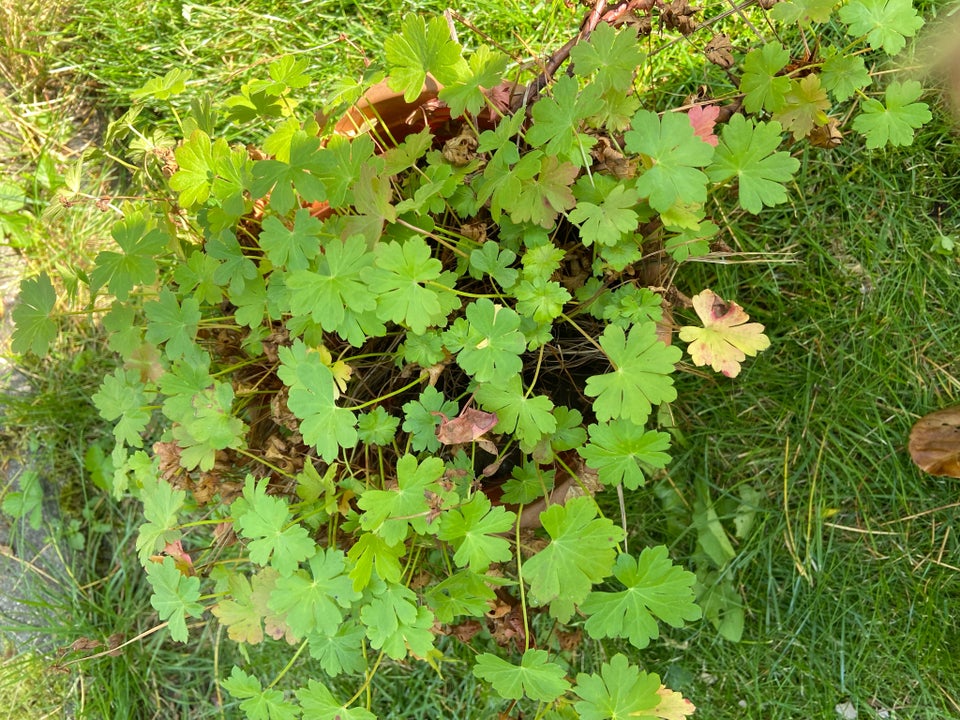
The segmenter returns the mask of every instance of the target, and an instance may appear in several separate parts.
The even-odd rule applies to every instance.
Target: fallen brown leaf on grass
[[[928,414],[920,419],[911,430],[909,442],[909,451],[912,459],[921,469],[930,474],[960,478],[960,406],[954,406]]]

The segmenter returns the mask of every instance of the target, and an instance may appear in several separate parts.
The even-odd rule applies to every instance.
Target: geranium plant
[[[685,2],[632,1],[592,6],[573,42],[530,72],[508,56],[482,45],[465,53],[442,18],[410,17],[385,47],[386,77],[342,87],[326,117],[302,116],[296,103],[310,87],[306,61],[282,58],[217,111],[195,101],[176,142],[138,131],[135,145],[147,173],[164,180],[158,199],[124,206],[112,233],[118,248],[100,253],[86,280],[119,364],[93,398],[103,417],[115,425],[113,493],[139,497],[145,518],[135,545],[154,592],[152,603],[174,642],[190,642],[192,622],[216,621],[237,644],[287,643],[296,662],[311,663],[317,680],[291,688],[238,663],[222,682],[249,718],[372,718],[375,702],[367,692],[338,697],[322,677],[353,676],[363,690],[384,662],[439,662],[444,635],[477,649],[472,672],[501,697],[536,709],[536,716],[682,718],[694,707],[621,651],[589,672],[573,671],[560,638],[572,631],[642,650],[661,630],[700,619],[692,573],[672,563],[665,547],[628,548],[628,528],[604,514],[595,496],[610,487],[635,491],[670,460],[670,435],[657,427],[657,408],[678,398],[672,378],[683,352],[674,343],[674,315],[686,296],[674,273],[689,259],[708,254],[724,215],[758,212],[787,200],[798,140],[829,148],[842,140],[841,117],[873,147],[907,143],[929,114],[913,82],[892,82],[880,93],[866,61],[900,50],[921,23],[907,0],[779,3],[770,13],[797,43],[771,41],[742,52]],[[692,361],[732,377],[770,341],[737,303],[703,288],[691,302],[703,325],[682,327]],[[645,64],[656,51],[646,37],[658,25],[660,37],[693,36],[726,83],[740,60],[737,87],[695,97],[681,107],[654,108]],[[15,349],[41,353],[56,333],[54,285],[43,276],[23,282]],[[166,101],[185,91],[186,71],[147,82],[137,100]],[[249,134],[239,146],[217,135],[224,118]]]

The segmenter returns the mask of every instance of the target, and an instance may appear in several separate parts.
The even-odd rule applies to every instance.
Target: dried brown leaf
[[[911,430],[909,442],[909,451],[912,459],[921,469],[930,474],[960,478],[960,406],[954,406],[928,414],[920,419]]]

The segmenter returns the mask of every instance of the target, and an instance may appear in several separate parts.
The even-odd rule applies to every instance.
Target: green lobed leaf
[[[402,570],[399,559],[404,553],[404,547],[402,543],[389,544],[381,536],[371,532],[363,532],[348,552],[348,556],[354,563],[354,568],[348,573],[352,580],[354,590],[361,590],[369,586],[374,570],[379,578],[387,582],[395,583],[399,582],[402,575]]]
[[[913,143],[914,131],[929,121],[932,116],[926,103],[916,102],[924,91],[919,82],[911,80],[903,82],[893,82],[887,87],[884,104],[872,98],[865,99],[862,104],[862,111],[853,121],[853,128],[866,137],[866,147],[872,149],[888,146],[908,146]]]
[[[409,652],[418,657],[425,659],[433,648],[434,636],[431,630],[434,619],[433,613],[427,608],[416,604],[416,596],[408,587],[395,583],[386,583],[384,590],[361,608],[360,613],[361,622],[366,626],[366,633],[372,647],[377,650],[382,649],[386,655],[395,660],[403,660]]]
[[[188,208],[201,205],[208,200],[215,179],[219,160],[228,156],[231,150],[223,138],[213,141],[203,130],[195,130],[188,139],[174,152],[178,167],[177,171],[170,177],[169,184],[171,188],[179,193],[179,204]]]
[[[492,50],[485,45],[480,45],[472,54],[468,62],[469,71],[455,82],[439,90],[439,98],[449,106],[451,117],[456,118],[467,112],[476,115],[488,104],[484,91],[499,85],[506,70],[509,58],[502,53]]]
[[[117,368],[112,375],[105,376],[100,388],[91,398],[104,420],[115,421],[113,433],[118,443],[124,443],[133,447],[143,447],[142,435],[150,419],[150,413],[146,408],[149,401],[145,386],[141,381],[139,371]]]
[[[302,270],[308,267],[309,261],[316,257],[320,250],[319,236],[323,227],[322,222],[312,216],[307,208],[301,208],[295,213],[292,227],[288,227],[277,217],[272,215],[265,218],[262,223],[262,230],[259,236],[259,244],[274,267],[283,267],[290,271]]]
[[[128,208],[123,219],[116,221],[110,232],[122,252],[102,251],[95,258],[95,266],[90,274],[90,290],[94,293],[106,284],[109,292],[124,301],[135,286],[152,284],[156,280],[157,266],[155,257],[163,251],[169,239],[166,233],[155,227],[155,223],[144,209],[135,210]]]
[[[221,684],[232,696],[242,700],[239,707],[245,713],[247,720],[296,720],[300,715],[299,709],[292,703],[285,698],[282,691],[271,688],[263,689],[259,679],[246,673],[236,666],[233,666],[230,677],[223,680]]]
[[[162,563],[148,562],[146,566],[147,579],[153,590],[151,598],[151,606],[158,611],[158,615],[161,621],[167,620],[171,638],[175,641],[186,643],[188,639],[188,630],[186,624],[186,617],[201,617],[205,607],[199,603],[200,593],[200,580],[196,577],[186,577],[178,570],[174,558],[168,556],[163,558]]]
[[[613,367],[612,372],[589,377],[583,392],[594,399],[593,408],[600,422],[618,418],[628,419],[641,426],[645,423],[654,405],[675,400],[676,393],[670,373],[683,354],[676,346],[666,346],[657,338],[655,322],[649,321],[632,327],[627,335],[618,325],[608,325],[599,340]]]
[[[361,597],[361,593],[354,590],[352,582],[346,573],[345,555],[340,549],[328,548],[315,553],[308,561],[309,571],[297,570],[291,575],[278,578],[268,604],[269,609],[284,616],[286,624],[295,635],[301,638],[315,631],[331,636],[335,634],[343,619],[343,610],[351,607],[352,603]]]
[[[583,602],[594,584],[600,582],[612,572],[616,554],[614,548],[623,538],[623,530],[606,518],[597,518],[598,508],[592,497],[573,497],[564,505],[552,505],[540,514],[541,524],[551,538],[549,545],[523,563],[523,577],[529,583],[531,600],[540,605],[550,604],[550,615],[566,623],[572,616],[576,606]]]
[[[516,521],[516,514],[500,506],[492,507],[489,498],[481,492],[471,496],[469,501],[444,513],[441,518],[441,525],[438,535],[440,539],[451,543],[455,549],[454,562],[460,567],[468,567],[472,571],[478,573],[485,571],[491,563],[506,562],[512,558],[512,552],[509,541],[500,535],[510,530]]]
[[[58,333],[58,325],[52,316],[56,303],[56,294],[48,275],[44,272],[35,277],[21,280],[18,301],[12,313],[15,326],[12,338],[11,350],[17,353],[31,352],[39,356],[44,355]]]
[[[291,312],[298,314],[310,314],[314,322],[329,332],[344,333],[348,313],[361,313],[377,309],[376,295],[365,281],[373,265],[374,255],[368,249],[366,241],[361,235],[354,235],[344,240],[332,240],[325,245],[322,257],[317,261],[315,269],[300,269],[287,274],[285,283],[290,292],[289,300]]]
[[[659,637],[658,619],[673,627],[681,627],[684,622],[700,619],[702,610],[694,603],[693,586],[697,579],[693,574],[671,563],[666,546],[644,548],[638,559],[624,553],[618,557],[613,572],[626,589],[618,592],[592,591],[581,605],[581,611],[589,616],[585,625],[588,634],[595,639],[625,637],[638,649],[648,647],[650,640]]]
[[[434,452],[440,448],[440,443],[436,436],[436,429],[442,421],[442,415],[451,418],[456,417],[459,412],[459,407],[456,402],[447,400],[434,386],[428,386],[421,393],[418,399],[409,401],[403,405],[404,419],[402,429],[411,434],[411,447],[416,451],[425,450],[429,452]]]
[[[369,412],[361,414],[358,418],[358,437],[361,442],[370,445],[388,446],[394,440],[399,423],[399,418],[391,415],[382,407],[378,406]]]
[[[791,131],[796,141],[806,136],[816,127],[825,125],[829,120],[825,112],[830,106],[830,102],[821,86],[819,75],[810,74],[802,78],[791,80],[790,88],[784,96],[784,103],[773,115],[774,120],[780,122],[785,130]]]
[[[304,717],[310,720],[376,720],[376,715],[362,707],[348,707],[343,703],[338,702],[327,688],[318,682],[310,679],[306,688],[297,689],[295,693],[304,713]]]
[[[301,340],[296,340],[292,347],[281,347],[279,353],[281,364],[276,373],[289,389],[287,406],[301,421],[300,428],[304,441],[315,447],[324,461],[330,463],[335,461],[341,448],[353,448],[358,440],[356,428],[357,419],[354,413],[336,405],[336,399],[339,393],[331,369],[325,364],[317,352],[311,352]]]
[[[160,292],[158,299],[144,304],[144,313],[147,319],[146,340],[157,345],[165,342],[165,353],[169,359],[174,360],[189,355],[195,351],[195,339],[201,315],[197,299],[193,297],[186,297],[181,304],[172,291],[164,287]]]
[[[471,617],[480,618],[490,611],[491,603],[496,602],[496,594],[491,587],[491,578],[469,570],[461,570],[444,580],[432,586],[425,594],[425,599],[439,622],[448,624],[453,622],[455,617],[464,615]]]
[[[519,700],[525,696],[533,700],[544,702],[552,702],[565,693],[570,687],[562,667],[550,661],[546,650],[528,649],[524,652],[519,667],[491,653],[483,653],[478,656],[473,668],[473,673],[476,677],[488,681],[500,696],[507,699]]]
[[[744,59],[743,71],[740,84],[740,91],[744,93],[743,103],[748,112],[757,113],[763,110],[775,112],[781,109],[785,101],[785,95],[790,90],[791,78],[777,74],[789,63],[790,52],[777,42],[770,42],[757,49],[750,51]]]
[[[563,75],[553,84],[551,96],[544,96],[533,105],[531,112],[533,123],[524,136],[531,147],[543,149],[547,155],[562,158],[580,167],[589,164],[589,151],[596,142],[595,138],[579,131],[583,121],[595,111],[601,90],[596,84],[588,84],[582,88],[575,77]]]
[[[895,55],[903,49],[906,43],[906,38],[914,36],[924,22],[911,0],[851,0],[839,9],[838,18],[848,26],[848,35],[865,36],[870,46],[875,49],[881,49],[889,55]]]
[[[442,263],[432,256],[431,249],[421,237],[413,237],[401,243],[391,241],[379,244],[375,250],[375,269],[369,280],[370,285],[377,288],[377,315],[382,320],[406,324],[415,334],[423,334],[429,326],[445,324],[449,311],[449,305],[441,302],[437,294],[449,291],[435,288],[435,284],[450,287],[441,281]]]
[[[579,171],[572,163],[560,161],[552,155],[543,156],[534,151],[525,155],[509,175],[517,182],[500,184],[491,201],[507,210],[513,222],[520,224],[529,222],[546,229],[553,229],[557,217],[560,213],[575,206],[576,200],[570,188]]]
[[[426,80],[427,74],[431,74],[441,85],[453,84],[470,74],[463,57],[461,46],[452,40],[446,22],[442,16],[433,16],[427,22],[421,14],[409,13],[402,23],[400,33],[388,36],[384,44],[390,85],[391,89],[404,92],[404,101],[411,103],[419,96]]]
[[[321,667],[328,676],[335,677],[344,674],[356,676],[363,673],[366,664],[364,639],[365,631],[356,619],[349,618],[340,625],[335,634],[331,635],[312,633],[308,639],[310,655],[319,661]]]
[[[436,533],[439,529],[439,524],[431,526],[427,517],[429,513],[428,494],[438,494],[441,490],[437,482],[444,473],[443,460],[437,457],[428,457],[419,465],[415,456],[406,453],[396,463],[397,488],[388,490],[370,489],[362,492],[356,504],[364,511],[360,518],[361,528],[381,536],[390,546],[402,542],[407,534],[408,526],[418,534]]]
[[[466,317],[458,319],[450,330],[443,334],[445,347],[456,354],[457,363],[469,375],[479,382],[503,382],[520,373],[523,365],[520,355],[526,348],[525,336],[518,330],[522,318],[510,308],[495,304],[489,298],[480,298],[467,305],[465,312]]]
[[[268,479],[256,483],[253,477],[248,475],[243,490],[243,504],[236,500],[231,506],[231,513],[239,536],[251,540],[248,548],[250,561],[262,566],[269,563],[283,576],[291,576],[300,562],[313,556],[317,551],[317,546],[305,528],[291,519],[288,504],[280,498],[267,495]]]
[[[598,471],[598,478],[601,483],[608,486],[622,484],[629,490],[636,490],[646,482],[644,469],[663,468],[671,460],[666,451],[670,448],[670,436],[666,433],[646,430],[629,420],[618,419],[602,424],[593,424],[588,427],[590,443],[578,449],[579,454],[586,460],[588,466]]]
[[[253,167],[253,180],[250,191],[256,199],[270,194],[269,206],[281,214],[285,214],[297,204],[294,188],[302,201],[312,202],[327,199],[327,190],[318,175],[322,170],[320,142],[319,138],[312,136],[301,130],[296,132],[291,139],[290,156],[287,162],[275,159],[257,161]]]
[[[627,25],[617,33],[609,23],[601,22],[594,29],[587,42],[579,42],[570,50],[570,57],[574,65],[574,72],[580,76],[586,76],[596,73],[592,84],[597,85],[602,91],[613,90],[621,94],[627,94],[631,89],[635,75],[645,56],[639,46],[636,28]]]
[[[679,202],[690,203],[702,203],[706,201],[707,176],[699,169],[710,164],[714,151],[713,147],[696,136],[688,118],[682,113],[667,113],[661,118],[651,111],[640,109],[631,122],[631,129],[624,134],[625,146],[628,152],[640,154],[646,157],[646,170],[637,178],[635,186],[641,197],[647,198],[650,206],[659,212],[666,211]]]
[[[140,526],[136,542],[136,546],[141,564],[148,565],[150,556],[181,537],[178,514],[184,504],[186,493],[182,490],[176,490],[163,478],[152,478],[143,482],[140,492],[140,499],[143,504],[143,515],[147,522]]]
[[[173,436],[181,450],[180,463],[184,468],[191,470],[198,468],[202,471],[209,471],[214,467],[217,451],[229,448],[237,448],[243,445],[247,430],[246,425],[232,413],[234,394],[231,384],[216,382],[214,386],[190,397],[192,412],[183,425],[175,425],[172,431]]]
[[[870,85],[871,81],[864,59],[859,55],[847,55],[831,47],[825,51],[826,58],[823,64],[820,75],[822,86],[832,94],[835,100],[842,102],[853,96],[857,91]]]
[[[166,100],[173,96],[184,92],[186,85],[192,75],[192,71],[179,68],[173,68],[162,77],[153,77],[142,86],[130,94],[131,100],[138,100],[146,98],[152,98],[158,100]]]
[[[636,231],[639,221],[638,213],[634,209],[639,201],[639,192],[622,184],[617,184],[604,197],[602,203],[598,204],[582,201],[568,213],[568,220],[579,226],[581,241],[588,246],[595,242],[602,245],[613,246],[620,242],[624,235]]]
[[[522,449],[532,449],[543,435],[550,434],[556,430],[556,418],[552,415],[553,403],[544,395],[528,395],[523,388],[521,375],[515,375],[504,383],[484,383],[477,386],[475,398],[479,406],[486,411],[496,413],[499,420],[494,431],[500,433],[515,434]]]
[[[618,653],[602,664],[599,673],[578,673],[573,690],[582,700],[574,704],[581,720],[623,720],[641,715],[648,717],[660,702],[660,678],[656,675],[643,672],[629,662],[623,654]]]
[[[765,206],[771,206],[787,201],[786,190],[783,183],[790,181],[800,166],[799,161],[788,153],[776,150],[782,142],[781,125],[777,122],[755,122],[737,114],[723,128],[713,163],[706,171],[711,181],[721,183],[733,178],[737,179],[740,205],[747,211],[756,214]]]

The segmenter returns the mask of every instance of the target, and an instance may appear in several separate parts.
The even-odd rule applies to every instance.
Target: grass
[[[725,241],[735,249],[762,254],[759,263],[697,266],[685,291],[707,286],[742,303],[766,327],[774,344],[733,381],[682,375],[674,414],[683,438],[665,481],[692,507],[695,482],[705,483],[731,537],[745,488],[758,496],[752,530],[735,541],[736,555],[725,569],[745,607],[747,624],[741,643],[722,641],[708,622],[673,632],[637,657],[700,706],[696,717],[764,719],[836,716],[835,706],[849,701],[863,717],[952,718],[960,714],[960,542],[957,537],[957,481],[924,476],[905,454],[910,426],[923,413],[958,402],[960,383],[955,356],[960,343],[958,257],[936,252],[941,236],[960,237],[960,154],[949,118],[940,114],[909,149],[864,154],[853,139],[834,152],[806,151],[790,205],[761,215],[727,218]],[[57,184],[37,180],[45,156],[62,172],[77,156],[74,119],[93,92],[110,119],[148,77],[187,63],[195,72],[195,91],[233,92],[259,63],[294,48],[309,55],[319,87],[363,70],[367,51],[373,58],[405,13],[400,2],[297,4],[278,18],[275,3],[187,5],[173,2],[104,4],[98,0],[46,5],[51,14],[34,13],[31,27],[8,0],[0,0],[0,24],[8,29],[0,57],[6,86],[1,104],[4,174],[29,187],[31,225],[20,248],[31,272],[79,265],[105,237],[109,214],[66,215],[50,229],[41,224],[39,207],[50,200]],[[78,656],[56,654],[81,638],[133,640],[151,629],[149,600],[139,568],[120,554],[138,525],[137,508],[113,504],[99,491],[84,452],[105,433],[88,405],[102,369],[97,337],[78,325],[59,352],[27,370],[33,394],[8,400],[4,427],[12,440],[33,433],[52,451],[42,457],[65,482],[63,523],[47,528],[54,537],[66,538],[69,520],[80,520],[86,552],[59,554],[54,583],[32,582],[36,624],[46,637],[45,661],[66,664]],[[58,706],[84,711],[87,717],[112,717],[118,708],[156,708],[130,717],[201,717],[218,715],[210,667],[229,667],[228,645],[207,628],[194,653],[147,634],[120,654],[72,664]],[[485,717],[497,712],[454,667],[443,678],[395,666],[381,671],[376,701],[382,717]],[[558,4],[470,3],[458,5],[459,12],[504,41],[515,33],[533,48],[557,46],[578,14]],[[628,506],[636,544],[668,542],[679,560],[693,562],[694,537],[669,526],[654,493],[637,493]],[[51,688],[35,673],[37,654],[27,651],[0,667],[0,689],[13,677],[34,677],[35,696],[50,698]],[[618,648],[586,642],[583,656],[602,657]],[[278,671],[283,659],[262,652],[263,675]],[[111,178],[100,174],[85,179],[95,195]],[[81,89],[66,94],[64,78],[80,81]]]

